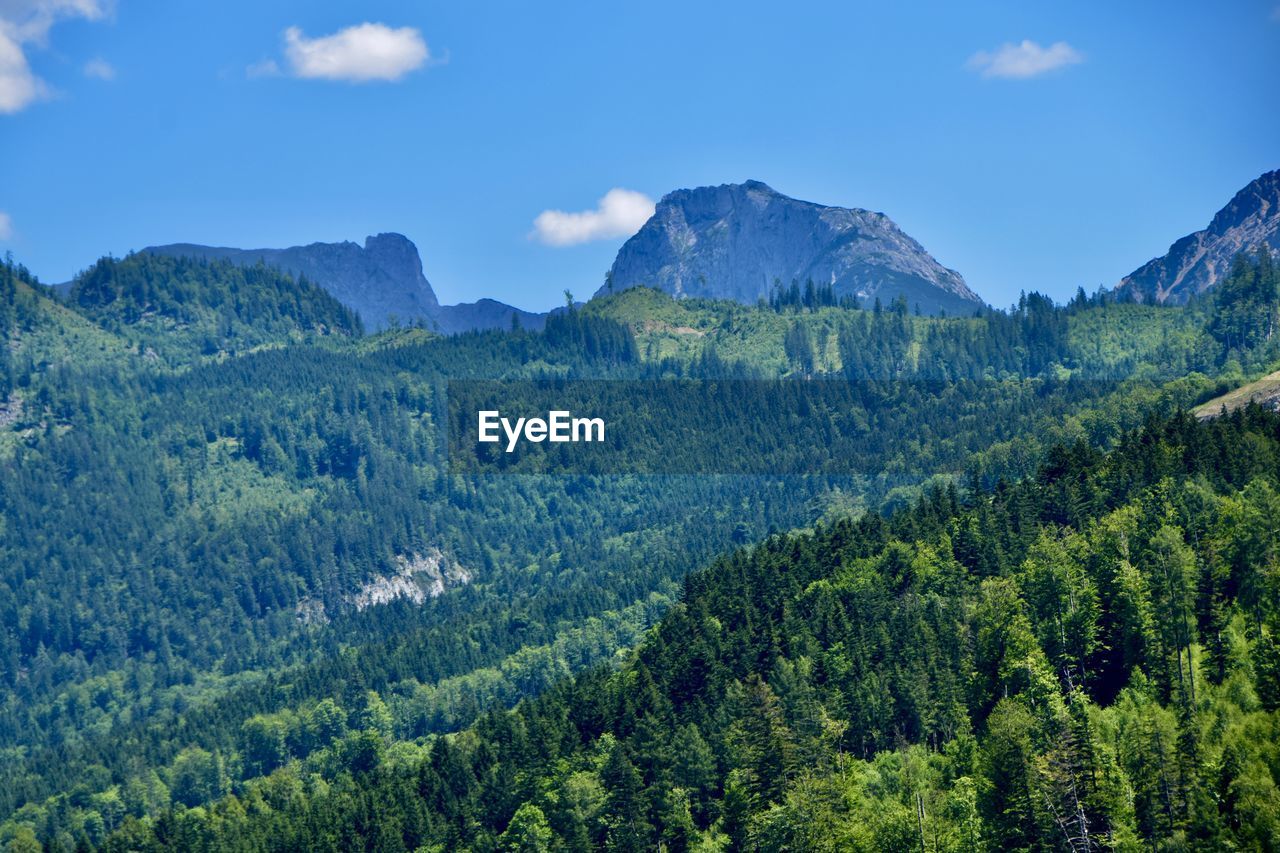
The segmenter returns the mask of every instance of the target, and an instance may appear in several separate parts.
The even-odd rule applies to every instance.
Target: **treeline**
[[[812,279],[807,279],[802,289],[798,280],[793,279],[788,287],[784,287],[780,279],[775,279],[767,303],[768,307],[777,312],[807,310],[812,310],[824,307],[839,307],[849,309],[855,309],[860,307],[858,300],[850,295],[837,297],[831,284],[815,285]],[[906,306],[905,297],[902,297],[901,305]],[[879,300],[875,302],[878,307]]]
[[[1129,304],[1104,291],[1089,297],[1081,290],[1065,307],[1038,293],[1024,293],[1008,311],[986,311],[966,320],[943,321],[911,317],[904,299],[882,309],[842,312],[833,318],[797,318],[787,330],[782,343],[789,369],[800,376],[832,371],[849,379],[999,379],[1015,375],[1075,374],[1084,378],[1118,380],[1144,369],[1159,369],[1174,377],[1192,371],[1213,373],[1234,362],[1244,371],[1258,370],[1280,358],[1280,273],[1268,247],[1239,253],[1229,272],[1215,288],[1183,310]],[[774,310],[815,311],[835,304],[828,290],[810,284],[802,291],[796,283],[770,300]],[[1143,359],[1133,359],[1134,341],[1122,341],[1126,334],[1140,340],[1158,332],[1162,336],[1145,344],[1149,352]]]
[[[1056,449],[1035,479],[968,496],[937,488],[907,511],[844,520],[733,553],[687,579],[682,599],[620,670],[592,670],[506,712],[493,711],[464,733],[435,740],[419,758],[395,752],[375,702],[341,712],[321,706],[287,738],[335,728],[330,764],[292,763],[237,789],[213,808],[174,808],[150,823],[126,817],[103,849],[654,849],[683,850],[707,844],[743,849],[869,850],[1266,848],[1277,843],[1279,790],[1273,752],[1280,720],[1280,600],[1276,569],[1280,567],[1280,417],[1254,408],[1208,424],[1181,415],[1148,423],[1105,456],[1081,446]],[[276,743],[277,735],[253,729],[252,742]]]
[[[930,323],[921,328],[904,311],[866,312],[838,328],[837,338],[843,377],[856,380],[871,379],[996,380],[1010,375],[1039,376],[1055,366],[1077,367],[1068,334],[1068,315],[1047,297],[1034,293],[1023,296],[1011,312],[989,312],[969,322]],[[1093,374],[1092,379],[1112,378]]]

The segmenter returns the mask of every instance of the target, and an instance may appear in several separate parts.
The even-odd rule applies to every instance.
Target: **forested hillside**
[[[6,345],[0,349],[0,399],[6,399],[17,389],[31,388],[48,371],[71,367],[124,363],[129,357],[126,344],[105,329],[59,303],[50,290],[41,285],[27,269],[8,258],[0,262],[0,329]]]
[[[1280,357],[1279,341],[1257,317],[1276,316],[1276,273],[1265,258],[1244,259],[1215,298],[1182,309],[1125,304],[1082,294],[1065,307],[1031,293],[1010,309],[971,317],[916,317],[904,301],[867,307],[797,283],[766,304],[676,300],[643,288],[550,316],[544,329],[440,337],[414,328],[361,337],[357,320],[322,291],[268,269],[132,255],[83,274],[61,303],[16,263],[0,265],[0,313],[8,344],[0,399],[0,843],[37,841],[51,849],[98,846],[114,833],[185,847],[178,825],[230,846],[242,827],[246,840],[278,833],[226,815],[245,807],[245,820],[281,820],[278,837],[297,840],[297,820],[340,839],[369,840],[342,815],[403,802],[402,843],[495,843],[517,805],[540,838],[534,805],[565,842],[623,843],[605,819],[566,829],[548,799],[561,783],[537,782],[546,797],[521,786],[533,779],[531,758],[501,761],[501,803],[478,806],[470,788],[412,805],[400,787],[390,801],[370,786],[411,784],[423,761],[446,761],[455,746],[475,770],[494,720],[484,717],[527,696],[569,702],[565,693],[622,678],[601,670],[570,687],[573,673],[628,659],[628,652],[680,596],[681,582],[727,549],[799,527],[819,525],[818,540],[774,538],[699,577],[717,578],[725,565],[754,565],[781,544],[818,541],[945,495],[944,528],[1034,487],[1009,485],[1036,474],[1053,447],[1090,477],[1114,464],[1096,455],[1153,416],[1168,417],[1260,375]],[[841,439],[810,450],[824,477],[463,475],[449,467],[441,431],[450,379],[847,379],[861,388]],[[1028,545],[951,533],[957,562],[972,566],[939,589],[948,607],[919,643],[949,643],[953,657],[906,658],[860,681],[867,700],[813,699],[852,733],[830,748],[841,759],[908,761],[910,746],[964,742],[965,721],[979,739],[992,708],[974,701],[961,651],[974,629],[984,579],[1016,579]],[[698,721],[718,774],[688,805],[698,834],[763,839],[762,816],[786,801],[799,767],[771,776],[769,792],[751,788],[738,825],[729,770],[750,768],[726,751],[724,731]],[[1121,508],[1114,483],[1099,478],[1056,516],[1088,547],[1088,520]],[[602,733],[627,742],[628,761],[642,761],[633,732],[600,724],[573,748],[554,730],[528,735],[536,749],[577,762]],[[1066,670],[1100,709],[1131,681],[1093,659]],[[774,657],[744,650],[733,678],[750,688],[753,671],[781,696]],[[1270,435],[1253,419],[1233,446],[1232,466],[1268,456]],[[960,705],[907,712],[900,678]],[[877,661],[890,628],[863,639],[845,638],[848,661]],[[918,547],[917,538],[947,560],[943,542],[928,529],[902,536],[903,555]],[[637,838],[649,844],[668,824],[646,805]],[[585,775],[559,801],[608,797]],[[941,787],[919,790],[936,835]],[[778,649],[797,668],[828,645]],[[791,429],[785,418],[762,411],[755,429]],[[798,750],[807,730],[793,716],[785,723]],[[798,588],[771,591],[788,612]],[[876,614],[887,625],[904,616],[888,603]],[[814,557],[811,580],[839,569]],[[766,565],[782,577],[793,571],[781,556]],[[1060,678],[1061,663],[1045,648],[1050,676]],[[643,789],[664,785],[641,767]],[[912,585],[907,570],[887,602]],[[1095,692],[1104,671],[1114,695]],[[1176,711],[1172,693],[1152,694]],[[255,794],[272,808],[244,805]]]
[[[171,363],[180,363],[194,353],[203,356],[247,351],[264,344],[301,341],[304,336],[360,334],[360,318],[324,290],[304,278],[295,278],[263,264],[243,268],[226,261],[210,261],[134,253],[122,260],[104,258],[75,278],[69,293],[70,304],[106,328],[136,342],[153,357],[163,356]]]
[[[686,579],[680,601],[618,670],[595,669],[413,755],[390,743],[391,717],[372,695],[350,707],[321,702],[307,717],[254,717],[242,730],[244,759],[266,775],[209,809],[177,806],[149,825],[130,818],[103,845],[107,850],[358,849],[734,849],[873,850],[1269,848],[1280,842],[1277,737],[1280,720],[1280,585],[1280,416],[1253,409],[1204,425],[1184,415],[1151,421],[1105,456],[1082,446],[1056,448],[1034,479],[962,497],[937,488],[907,511],[838,521],[732,553]],[[215,784],[219,758],[192,751],[180,771],[180,784]]]

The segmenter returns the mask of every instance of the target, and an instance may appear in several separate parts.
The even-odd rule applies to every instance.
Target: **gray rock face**
[[[158,254],[225,260],[240,265],[250,266],[259,262],[282,269],[295,276],[304,276],[322,287],[343,303],[359,313],[368,329],[384,328],[392,315],[406,322],[433,317],[440,307],[437,298],[423,273],[417,250],[413,243],[400,234],[380,234],[367,238],[363,247],[353,242],[319,243],[282,249],[244,249],[204,246],[184,243],[150,247],[142,251]]]
[[[1115,290],[1144,302],[1184,304],[1193,296],[1210,288],[1229,272],[1232,259],[1240,250],[1253,250],[1265,243],[1274,251],[1280,248],[1280,170],[1265,173],[1238,192],[1232,200],[1214,216],[1208,228],[1183,237],[1173,244],[1166,255],[1152,260],[1121,280]]]
[[[401,234],[386,233],[367,237],[363,247],[354,242],[318,243],[282,249],[240,249],[183,243],[149,247],[142,251],[158,254],[224,260],[247,267],[260,261],[316,283],[344,304],[358,312],[370,332],[386,328],[393,319],[406,325],[423,320],[428,327],[448,334],[487,328],[510,328],[512,314],[518,314],[524,328],[539,328],[545,317],[489,300],[442,307],[425,275],[416,245]]]
[[[958,273],[942,266],[883,213],[828,206],[792,199],[755,180],[742,184],[679,190],[664,196],[651,219],[621,249],[612,268],[609,282],[597,295],[641,285],[658,288],[676,296],[722,298],[752,303],[771,294],[777,281],[787,288],[793,280],[831,286],[837,297],[851,295],[866,303],[878,297],[886,304],[900,294],[927,313],[970,313],[984,304]]]

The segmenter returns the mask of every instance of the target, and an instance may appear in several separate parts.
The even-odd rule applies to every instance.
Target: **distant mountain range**
[[[148,247],[141,251],[151,254],[225,260],[247,267],[261,262],[310,279],[360,315],[367,329],[374,331],[386,328],[393,320],[408,325],[422,320],[429,328],[445,333],[492,328],[510,328],[514,314],[525,328],[542,328],[546,314],[530,313],[490,299],[454,305],[441,305],[423,271],[418,249],[408,238],[393,232],[367,237],[363,247],[354,242],[318,243],[281,249],[242,249],[182,243]]]
[[[926,313],[971,313],[985,304],[958,272],[944,267],[883,213],[822,205],[791,198],[756,180],[738,184],[679,190],[662,197],[652,218],[621,248],[601,294],[646,284],[679,297],[711,297],[750,303],[769,296],[777,286],[787,287],[794,281],[830,285],[837,297],[852,296],[867,304],[877,298],[886,304],[900,295]]]
[[[886,304],[900,296],[925,313],[969,314],[985,305],[958,272],[944,267],[883,213],[823,205],[791,198],[756,180],[745,183],[677,190],[662,197],[653,216],[621,248],[597,296],[645,285],[679,297],[706,297],[753,303],[794,282],[831,286],[837,297],[853,296],[866,305],[877,299]],[[524,311],[491,299],[441,306],[426,276],[415,244],[398,233],[369,236],[363,246],[353,242],[318,243],[281,249],[241,249],[182,243],[144,248],[152,254],[229,260],[240,265],[264,263],[310,279],[360,315],[368,329],[376,331],[393,323],[419,323],[442,333],[511,327],[515,318],[525,328],[542,328],[547,314]],[[1177,240],[1168,251],[1122,279],[1115,290],[1139,301],[1181,304],[1214,285],[1228,270],[1235,253],[1263,245],[1280,246],[1280,171],[1271,171],[1250,183],[1214,216],[1208,228]]]
[[[924,313],[970,313],[984,305],[959,274],[942,266],[885,215],[864,210],[825,206],[790,198],[755,180],[741,184],[678,190],[663,197],[651,219],[621,248],[601,294],[644,284],[677,296],[720,298],[750,303],[769,296],[777,283],[788,287],[793,280],[831,286],[837,296],[853,296],[868,304],[878,297],[885,305],[900,294]],[[421,321],[438,332],[449,333],[491,328],[510,328],[515,316],[524,328],[542,328],[547,314],[524,311],[491,299],[441,306],[425,274],[416,246],[401,234],[387,233],[366,238],[363,246],[353,242],[318,243],[281,249],[244,249],[181,243],[147,247],[150,254],[227,260],[246,267],[261,262],[310,279],[360,315],[367,328],[376,332],[395,320],[406,324]]]
[[[1239,191],[1228,204],[1215,215],[1207,228],[1177,240],[1165,255],[1150,261],[1121,280],[1115,290],[1144,302],[1184,304],[1192,297],[1212,287],[1229,271],[1232,259],[1239,251],[1256,249],[1265,243],[1274,251],[1280,248],[1280,169],[1264,174]]]

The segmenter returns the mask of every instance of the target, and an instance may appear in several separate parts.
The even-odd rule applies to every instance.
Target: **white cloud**
[[[24,43],[31,42],[43,45],[52,26],[60,19],[79,18],[98,20],[107,15],[111,7],[107,0],[0,0],[0,21],[14,39]]]
[[[13,38],[4,27],[0,25],[0,113],[16,113],[47,94],[47,85],[33,74],[28,64],[20,42]]]
[[[11,238],[13,233],[12,220],[8,213],[0,211],[0,240],[7,240]]]
[[[27,45],[42,46],[46,44],[49,31],[58,20],[70,18],[98,20],[109,12],[108,0],[0,0],[0,113],[16,113],[36,101],[49,96],[49,86],[32,71],[26,53]]]
[[[307,38],[298,27],[290,27],[284,34],[286,56],[293,75],[300,78],[338,80],[351,82],[394,81],[426,64],[430,56],[426,43],[418,30],[410,27],[392,28],[382,24],[365,22],[327,36]]]
[[[545,210],[536,217],[532,236],[546,244],[554,246],[568,246],[592,241],[632,235],[654,214],[655,202],[642,193],[621,188],[613,188],[601,198],[594,210],[571,212],[556,210]]]
[[[980,51],[972,56],[967,63],[968,68],[979,72],[986,78],[1024,79],[1034,77],[1057,69],[1083,62],[1084,56],[1066,42],[1059,41],[1046,48],[1031,40],[1025,40],[1018,44],[1006,43],[994,52]]]
[[[115,79],[116,75],[116,70],[111,64],[100,58],[96,58],[91,60],[84,65],[83,72],[85,76],[105,81],[111,81]]]

